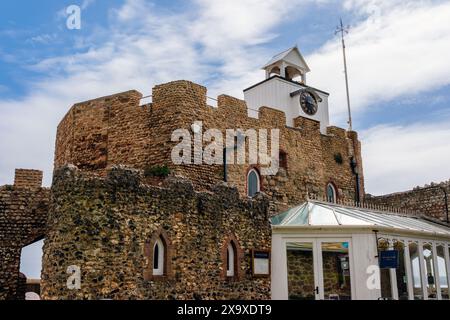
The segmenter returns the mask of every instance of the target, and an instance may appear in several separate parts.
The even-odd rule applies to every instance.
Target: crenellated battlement
[[[265,185],[264,190],[283,202],[290,201],[297,203],[305,198],[307,184],[318,194],[323,194],[327,183],[333,181],[337,185],[342,197],[354,198],[355,182],[349,163],[354,153],[360,159],[360,145],[356,134],[337,127],[329,127],[326,134],[321,133],[320,123],[316,120],[300,116],[295,119],[288,119],[285,112],[266,106],[259,108],[258,118],[249,116],[249,110],[246,101],[227,95],[220,95],[217,99],[217,107],[208,106],[207,88],[189,81],[179,80],[155,86],[152,91],[152,104],[139,105],[143,95],[136,91],[129,91],[76,104],[70,110],[58,127],[55,157],[55,170],[67,164],[73,164],[82,170],[102,175],[111,167],[117,165],[124,165],[142,170],[153,166],[166,166],[170,168],[172,175],[179,175],[191,179],[198,189],[206,189],[223,179],[223,166],[217,165],[174,165],[171,160],[171,151],[178,142],[172,142],[172,133],[179,128],[191,131],[193,122],[202,121],[204,131],[212,128],[224,131],[228,129],[256,129],[280,129],[280,148],[288,155],[289,175],[295,178],[283,183],[283,178],[272,177],[262,178]],[[246,174],[249,166],[229,165],[228,172],[230,181],[236,185],[243,196],[246,192]],[[344,160],[338,164],[334,159],[338,156]],[[363,195],[363,177],[361,173],[361,195]],[[293,120],[294,127],[286,125]]]

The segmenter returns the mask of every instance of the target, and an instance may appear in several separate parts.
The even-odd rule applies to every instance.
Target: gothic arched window
[[[160,276],[164,275],[165,255],[166,247],[165,249],[164,243],[161,238],[158,238],[155,242],[153,250],[153,275]]]
[[[238,241],[234,235],[230,235],[223,244],[221,251],[221,255],[223,263],[222,276],[224,280],[236,281],[240,279],[240,262],[242,258],[242,252],[239,245]]]
[[[335,186],[331,183],[330,182],[327,186],[327,201],[331,203],[336,203],[337,201],[337,194]]]
[[[253,198],[256,194],[260,192],[260,177],[258,171],[255,169],[253,169],[248,172],[247,179],[247,194],[248,196]]]
[[[161,229],[145,242],[144,250],[144,254],[146,262],[144,272],[144,279],[147,281],[155,281],[165,279],[172,276],[171,259],[171,244],[165,231]]]

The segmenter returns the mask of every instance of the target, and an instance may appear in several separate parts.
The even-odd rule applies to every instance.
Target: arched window
[[[329,183],[327,186],[327,201],[331,203],[336,203],[337,201],[337,194],[336,189],[332,183]]]
[[[271,77],[277,75],[279,76],[281,73],[280,68],[278,67],[274,67],[274,69],[273,67],[269,73],[269,77]]]
[[[161,238],[158,238],[155,243],[154,245],[153,252],[153,275],[161,276],[164,275],[165,253],[165,247],[163,242]]]
[[[144,254],[146,262],[144,272],[144,279],[147,281],[154,281],[163,280],[168,277],[172,277],[171,256],[171,243],[165,231],[164,230],[160,230],[154,233],[152,237],[148,239],[145,243],[144,250]]]
[[[238,241],[234,235],[230,235],[224,242],[221,249],[221,257],[223,262],[222,276],[224,280],[234,281],[238,281],[240,278],[240,263],[242,259],[242,252],[239,245]]]
[[[248,196],[253,198],[256,194],[260,192],[260,179],[258,171],[254,169],[253,169],[248,172],[247,179],[247,192]]]
[[[232,242],[231,241],[228,245],[227,250],[227,277],[234,277],[235,275],[235,260],[236,262],[235,256],[236,252]]]

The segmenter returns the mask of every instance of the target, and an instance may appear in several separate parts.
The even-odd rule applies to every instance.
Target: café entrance
[[[448,300],[450,283],[450,227],[444,224],[425,217],[404,213],[397,213],[310,200],[302,205],[291,209],[272,218],[272,264],[271,282],[272,298],[276,300],[407,300]]]
[[[291,300],[350,300],[352,296],[351,269],[351,263],[350,259],[351,251],[350,239],[330,239],[292,239],[286,240],[286,252],[288,283],[288,298]]]

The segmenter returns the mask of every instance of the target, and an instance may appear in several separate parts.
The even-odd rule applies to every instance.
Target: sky
[[[450,1],[424,0],[197,0],[171,1],[131,0],[16,0],[0,2],[0,185],[13,183],[14,169],[18,167],[44,170],[44,185],[51,185],[56,126],[73,103],[135,88],[147,96],[154,85],[178,79],[190,80],[208,87],[208,95],[213,97],[223,93],[243,98],[243,89],[264,79],[264,72],[259,69],[274,55],[296,44],[312,70],[307,79],[309,85],[331,93],[329,101],[331,124],[346,128],[347,114],[341,44],[334,32],[341,17],[350,28],[346,40],[354,129],[359,132],[362,145],[366,192],[377,195],[412,189],[416,186],[450,179],[450,48]],[[81,9],[81,30],[68,30],[66,8],[77,4]],[[25,272],[37,274],[35,269]]]

